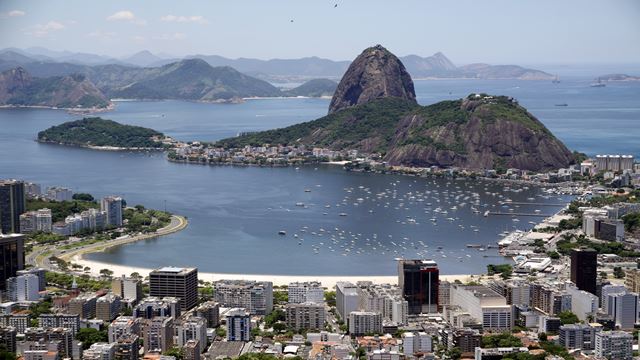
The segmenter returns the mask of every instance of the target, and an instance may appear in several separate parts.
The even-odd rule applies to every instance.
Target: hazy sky
[[[417,0],[413,1],[333,0],[323,1],[301,0],[207,1],[171,0],[135,1],[39,0],[0,0],[0,48],[41,46],[56,50],[81,51],[122,57],[144,49],[181,56],[188,54],[216,54],[229,57],[290,58],[317,56],[340,60],[350,60],[366,47],[379,42],[398,55],[416,54],[426,56],[441,51],[457,64],[476,62],[533,64],[538,63],[640,63],[640,0],[525,1],[521,0],[443,1]]]

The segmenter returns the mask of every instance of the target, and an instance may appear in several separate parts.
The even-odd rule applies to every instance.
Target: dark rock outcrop
[[[363,51],[351,64],[339,83],[329,106],[329,114],[350,107],[367,103],[375,99],[390,97],[396,97],[416,103],[416,97],[412,79],[402,63],[396,56],[380,45],[376,45]]]

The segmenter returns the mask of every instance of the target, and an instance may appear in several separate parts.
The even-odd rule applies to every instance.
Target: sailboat
[[[556,74],[555,78],[552,81],[553,84],[558,84],[560,83],[559,76]]]

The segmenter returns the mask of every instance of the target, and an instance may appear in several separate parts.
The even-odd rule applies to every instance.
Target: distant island
[[[107,120],[97,117],[92,117],[74,121],[66,122],[60,125],[54,126],[38,133],[37,140],[40,142],[53,143],[63,145],[84,147],[104,150],[157,149],[162,149],[166,146],[162,142],[166,137],[161,133],[154,130],[138,126],[124,125],[111,120]]]
[[[287,96],[317,97],[331,97],[336,89],[338,84],[338,83],[332,80],[328,79],[314,79],[306,82],[299,86],[292,89],[283,91]]]
[[[43,78],[33,78],[22,66],[0,73],[0,105],[11,107],[42,107],[61,108],[73,110],[99,110],[109,108],[111,104],[107,97],[84,75],[76,74]]]
[[[565,167],[574,161],[572,153],[539,121],[511,97],[482,94],[472,94],[464,99],[440,102],[429,106],[418,106],[412,80],[401,61],[381,45],[364,50],[352,63],[339,84],[330,105],[328,115],[316,120],[279,129],[257,132],[219,141],[214,145],[226,148],[241,148],[248,145],[253,146],[280,145],[325,148],[336,151],[353,150],[367,154],[378,153],[381,160],[391,165],[418,167],[457,167],[469,169],[503,169],[512,168],[535,171]]]
[[[602,81],[614,81],[612,82],[619,81],[640,81],[640,76],[633,76],[625,74],[607,74],[597,77]]]

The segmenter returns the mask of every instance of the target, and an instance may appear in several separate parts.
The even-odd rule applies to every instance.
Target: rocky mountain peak
[[[375,99],[394,97],[404,99],[416,104],[416,97],[413,82],[401,61],[393,54],[381,45],[377,45],[366,49],[353,61],[342,78],[332,98],[329,109],[330,114],[343,109],[369,102]]]

